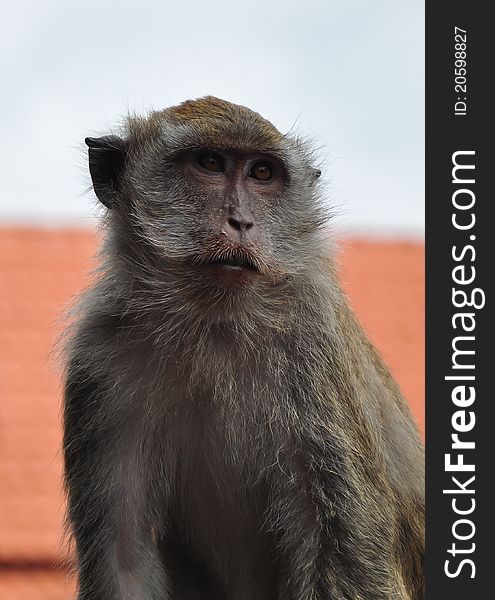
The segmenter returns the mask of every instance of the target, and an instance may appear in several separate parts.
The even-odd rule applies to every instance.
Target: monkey
[[[76,304],[68,336],[64,368],[63,449],[68,524],[75,546],[79,600],[418,600],[423,598],[424,506],[424,463],[422,443],[407,405],[394,379],[357,321],[342,290],[328,232],[332,212],[325,200],[312,144],[292,134],[281,134],[273,124],[249,108],[208,96],[140,116],[129,116],[116,134],[86,139],[93,190],[102,205],[104,236],[95,280]]]

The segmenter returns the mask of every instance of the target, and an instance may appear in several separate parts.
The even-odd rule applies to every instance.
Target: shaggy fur
[[[423,450],[408,408],[386,367],[359,327],[340,288],[323,233],[328,217],[315,180],[312,153],[301,142],[279,133],[269,122],[247,108],[209,97],[129,120],[120,136],[88,141],[91,168],[96,195],[110,208],[106,216],[107,238],[101,252],[101,269],[91,290],[81,299],[67,350],[65,391],[64,450],[69,523],[76,542],[80,600],[207,600],[418,600],[423,598]],[[250,285],[227,287],[205,276],[198,266],[205,260],[235,252],[214,227],[208,213],[215,200],[198,186],[192,186],[179,164],[182,152],[200,148],[259,151],[275,156],[286,172],[285,187],[260,205],[256,218],[261,233],[257,242],[244,249],[261,273]]]

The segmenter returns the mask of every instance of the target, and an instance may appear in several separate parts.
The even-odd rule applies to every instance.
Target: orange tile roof
[[[408,400],[421,432],[424,438],[425,323],[424,306],[424,245],[402,242],[385,242],[347,241],[342,246],[343,250],[340,261],[342,266],[342,281],[352,306],[369,337],[380,351]]]
[[[61,490],[60,429],[60,386],[56,363],[50,353],[61,327],[61,314],[70,301],[87,283],[97,240],[96,233],[76,230],[0,229],[0,599],[68,598],[64,576],[48,568],[62,556],[61,545],[64,501]],[[424,265],[424,249],[421,244],[388,242],[345,241],[341,255],[342,279],[352,305],[369,335],[380,350],[406,395],[422,431],[424,427]],[[31,564],[30,568],[22,569],[22,563]]]
[[[75,586],[72,578],[68,577],[61,571],[44,569],[30,568],[0,568],[0,600],[67,600],[73,597]]]

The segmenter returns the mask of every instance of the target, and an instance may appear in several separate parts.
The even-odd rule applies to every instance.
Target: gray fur
[[[390,374],[356,322],[341,291],[325,238],[328,215],[315,178],[312,153],[303,144],[278,132],[249,109],[211,100],[215,113],[196,117],[194,102],[186,107],[195,118],[180,119],[169,109],[142,119],[131,118],[120,136],[126,147],[126,164],[119,176],[118,206],[106,212],[106,235],[98,278],[80,302],[67,350],[64,448],[70,524],[76,542],[80,600],[222,599],[235,600],[418,600],[423,597],[423,450],[408,408]],[[205,214],[213,200],[207,194],[192,190],[175,162],[178,150],[216,145],[219,137],[230,147],[264,149],[276,155],[290,174],[284,190],[257,214],[261,235],[250,251],[263,273],[252,285],[233,290],[206,280],[197,265],[205,255],[224,252]]]

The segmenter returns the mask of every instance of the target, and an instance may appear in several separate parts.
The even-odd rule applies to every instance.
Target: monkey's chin
[[[242,287],[243,288],[252,284],[259,274],[256,270],[237,265],[217,264],[209,264],[200,267],[205,273],[209,279],[216,283],[233,289]]]

